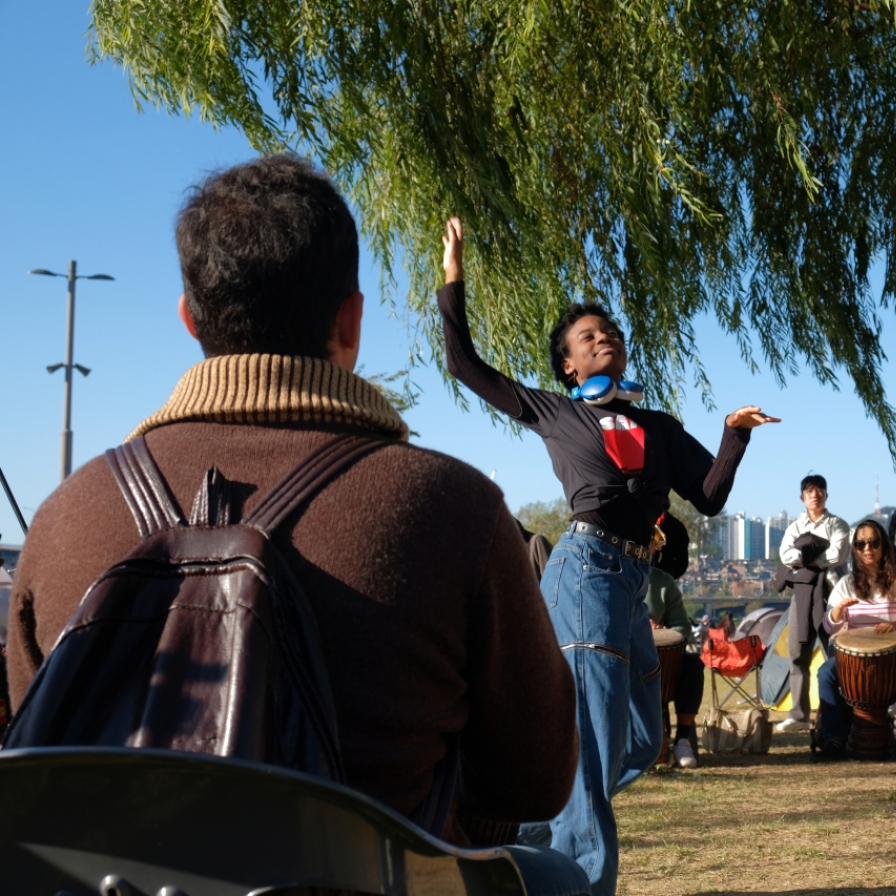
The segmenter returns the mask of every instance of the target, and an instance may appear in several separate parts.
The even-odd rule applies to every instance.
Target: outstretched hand
[[[859,602],[857,597],[848,597],[832,608],[830,613],[832,621],[838,624],[843,621],[844,616],[849,607]]]
[[[781,418],[775,418],[761,412],[761,408],[754,406],[745,406],[735,411],[726,418],[726,425],[733,428],[742,428],[751,429],[769,423],[776,423],[781,422]]]
[[[444,247],[443,266],[446,273],[446,284],[464,279],[462,256],[463,246],[463,228],[459,217],[451,217],[446,223],[446,235],[441,236]]]

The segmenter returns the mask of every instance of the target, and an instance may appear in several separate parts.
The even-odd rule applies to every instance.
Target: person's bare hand
[[[751,429],[769,423],[776,423],[781,422],[781,418],[775,418],[761,412],[761,408],[754,406],[746,406],[736,410],[726,418],[726,425],[733,428],[742,428]]]
[[[879,634],[883,634],[893,632],[896,628],[892,623],[885,622],[881,622],[874,626],[874,632]]]
[[[858,598],[854,597],[848,597],[831,610],[831,619],[836,623],[841,622],[845,611],[848,607],[858,603]]]
[[[450,218],[446,223],[446,234],[441,237],[444,247],[443,266],[446,273],[446,284],[463,280],[464,276],[462,259],[463,245],[463,228],[460,219],[456,216]]]
[[[656,630],[663,629],[666,627],[654,621],[654,620],[650,619],[650,624],[652,629]]]

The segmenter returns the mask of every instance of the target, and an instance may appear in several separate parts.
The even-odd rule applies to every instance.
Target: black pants
[[[703,696],[705,667],[698,654],[684,653],[679,681],[674,697],[675,712],[677,716],[695,714],[699,711]]]

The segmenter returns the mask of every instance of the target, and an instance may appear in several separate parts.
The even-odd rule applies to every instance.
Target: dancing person
[[[550,365],[568,395],[526,387],[497,372],[476,355],[466,316],[462,257],[463,235],[460,219],[451,218],[443,235],[446,284],[437,294],[443,323],[449,371],[486,402],[543,438],[572,511],[573,521],[554,549],[540,584],[556,633],[576,678],[581,752],[573,793],[565,808],[550,823],[551,846],[578,860],[590,877],[594,896],[614,894],[618,871],[618,837],[611,799],[653,764],[662,746],[659,667],[644,601],[650,567],[650,544],[656,520],[667,506],[671,488],[708,516],[722,511],[753,428],[777,420],[748,405],[727,416],[720,449],[716,459],[669,414],[639,408],[615,394],[635,397],[620,384],[628,361],[623,333],[604,309],[592,303],[572,304],[561,316],[550,337]],[[601,375],[599,405],[571,397],[591,379]],[[542,829],[525,829],[520,835],[531,843],[545,836]]]
[[[572,787],[577,758],[574,682],[554,637],[523,540],[497,486],[458,459],[408,445],[408,428],[395,409],[373,385],[353,373],[360,346],[363,297],[358,288],[358,236],[350,211],[327,177],[298,156],[263,157],[214,175],[191,191],[178,220],[176,238],[185,288],[178,308],[185,327],[200,343],[206,359],[186,371],[168,402],[138,426],[133,435],[141,435],[181,508],[188,508],[208,469],[215,466],[232,482],[237,516],[244,518],[281,479],[344,432],[385,440],[388,444],[358,461],[271,536],[302,585],[314,613],[332,693],[347,784],[409,817],[424,803],[450,744],[458,744],[461,771],[456,797],[441,834],[458,845],[513,842],[517,824],[561,809]],[[106,457],[99,456],[78,469],[38,508],[15,577],[10,623],[9,677],[16,706],[91,582],[136,547],[141,538]]]
[[[824,610],[824,601],[838,581],[842,566],[849,556],[849,527],[847,523],[827,510],[826,503],[828,496],[826,478],[817,474],[811,474],[803,478],[800,487],[800,498],[807,510],[785,530],[779,549],[782,564],[796,573],[792,578],[801,578],[805,581],[792,583],[788,628],[788,649],[790,660],[790,686],[792,705],[787,717],[775,727],[780,732],[804,731],[810,729],[810,666],[816,643],[820,641],[825,651],[827,637],[820,634]],[[813,601],[812,592],[818,590],[818,599]],[[783,579],[777,575],[774,581],[783,583]]]
[[[830,595],[823,624],[831,636],[844,629],[871,628],[880,635],[896,631],[896,550],[882,526],[876,520],[866,519],[856,529],[852,543],[853,572],[840,579]],[[846,743],[854,713],[841,694],[836,658],[833,654],[818,670],[818,684],[821,719],[822,747],[812,756],[815,761],[832,761],[846,758]]]

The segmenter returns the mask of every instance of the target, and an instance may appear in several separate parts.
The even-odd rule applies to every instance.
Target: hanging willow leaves
[[[535,376],[549,385],[545,337],[563,305],[579,297],[611,305],[629,330],[633,365],[655,401],[675,400],[675,387],[689,371],[708,389],[693,331],[694,317],[708,311],[736,338],[749,367],[756,347],[781,382],[803,365],[825,384],[845,373],[896,453],[896,418],[881,385],[880,313],[892,299],[896,273],[890,255],[896,219],[896,37],[891,4],[864,0],[772,0],[668,3],[657,0],[388,0],[94,0],[91,51],[126,68],[137,100],[242,129],[256,148],[309,147],[357,205],[365,237],[388,272],[400,249],[411,277],[410,305],[439,360],[443,351],[433,292],[439,278],[440,232],[448,214],[460,214],[468,230],[467,268],[474,335],[483,357],[512,376]],[[870,291],[869,267],[880,256],[887,260],[883,296]]]

